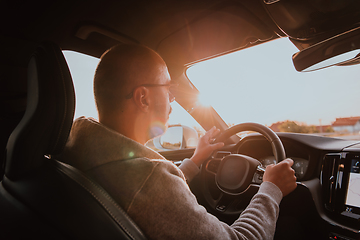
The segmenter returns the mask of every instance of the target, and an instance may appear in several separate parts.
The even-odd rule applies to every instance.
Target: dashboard
[[[294,160],[293,166],[297,179],[298,186],[295,191],[283,198],[280,207],[280,213],[277,226],[276,233],[295,232],[299,234],[309,234],[300,239],[335,239],[360,240],[360,141],[348,140],[304,134],[288,133],[277,133],[283,144],[287,157]],[[208,211],[214,214],[221,220],[230,224],[238,217],[224,212],[222,209],[212,209],[205,200],[206,197],[203,190],[203,180],[209,188],[212,198],[225,200],[221,204],[231,203],[232,197],[221,198],[222,194],[218,189],[215,182],[217,171],[223,158],[230,154],[239,154],[249,156],[260,161],[261,165],[264,167],[275,162],[271,145],[262,135],[254,133],[248,135],[235,144],[228,144],[214,155],[201,170],[207,174],[194,179],[189,186],[198,199],[199,203],[206,207]],[[183,159],[191,152],[184,150],[184,155],[175,152],[164,152],[164,156],[168,159]],[[239,209],[245,209],[247,199],[243,199],[236,205],[227,205]],[[262,180],[261,175],[254,175],[253,182],[260,184]],[[275,235],[275,239],[294,239],[292,238],[282,238]],[[239,195],[233,198],[241,198]]]
[[[304,211],[313,211],[306,217],[308,222],[310,217],[314,223],[322,234],[326,231],[326,239],[360,239],[360,143],[357,141],[351,141],[340,139],[321,137],[313,135],[286,133],[278,133],[279,136],[285,148],[286,156],[294,161],[293,167],[298,183],[298,192],[303,191],[295,197],[283,199],[282,205],[289,207],[280,210],[280,212],[294,212],[297,207]],[[264,168],[269,165],[276,163],[270,143],[260,134],[252,134],[245,137],[232,147],[228,153],[246,155],[259,160]],[[262,174],[254,173],[253,182],[260,184],[262,181]],[[210,162],[209,171],[216,173],[216,164]],[[309,195],[307,201],[312,203],[307,204],[304,195]],[[302,205],[308,205],[308,207],[301,208]],[[312,210],[306,210],[312,208],[309,206],[314,206]],[[303,214],[298,211],[297,214]],[[226,155],[223,151],[222,155]]]
[[[272,149],[270,144],[264,137],[260,136],[254,136],[239,142],[236,147],[235,153],[250,156],[260,161],[262,166],[265,168],[271,164],[276,164],[276,160],[273,154]],[[306,175],[309,165],[311,154],[311,150],[302,145],[292,141],[284,139],[282,139],[283,144],[286,152],[286,156],[294,161],[294,163],[292,167],[295,171],[296,176],[298,181],[305,179]]]

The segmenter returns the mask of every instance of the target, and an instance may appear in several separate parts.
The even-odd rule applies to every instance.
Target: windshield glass
[[[254,122],[263,124],[278,132],[295,132],[316,134],[334,137],[340,137],[348,139],[360,139],[360,65],[351,66],[333,67],[312,72],[301,73],[296,71],[292,63],[291,57],[298,50],[286,37],[266,43],[193,65],[187,71],[187,75],[192,82],[199,90],[201,94],[199,98],[203,104],[211,105],[219,114],[229,126],[245,122]]]

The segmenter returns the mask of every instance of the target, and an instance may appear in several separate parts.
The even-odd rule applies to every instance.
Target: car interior
[[[295,169],[298,188],[282,200],[274,239],[360,239],[360,182],[359,178],[360,140],[354,140],[297,133],[277,132],[257,123],[237,123],[230,128],[213,107],[204,112],[204,106],[197,104],[198,89],[192,84],[186,73],[186,69],[199,62],[236,52],[282,38],[287,38],[299,51],[291,57],[296,71],[311,71],[333,65],[346,67],[360,63],[359,54],[341,61],[322,64],[327,60],[360,49],[360,3],[355,0],[334,1],[266,0],[206,0],[186,1],[168,0],[150,1],[92,0],[14,1],[4,0],[0,12],[1,23],[0,98],[0,147],[3,152],[0,158],[0,239],[23,239],[31,237],[42,239],[148,239],[145,235],[126,213],[98,183],[77,169],[56,159],[56,155],[62,151],[68,138],[74,118],[76,99],[71,72],[62,51],[69,50],[98,58],[108,49],[118,44],[142,44],[158,52],[167,64],[171,77],[180,86],[174,93],[177,103],[186,111],[207,131],[214,125],[222,131],[216,141],[223,141],[225,145],[202,164],[200,172],[189,185],[198,202],[220,220],[232,224],[246,207],[262,182],[262,173],[266,161],[277,163],[290,156],[301,170]],[[167,159],[177,164],[194,153],[194,147],[158,151]],[[238,154],[262,161],[251,162],[250,170],[244,171],[245,167],[237,158]],[[236,179],[244,175],[245,186],[227,185],[227,179]],[[252,131],[244,137],[236,134],[244,131]],[[238,171],[230,171],[235,165]]]

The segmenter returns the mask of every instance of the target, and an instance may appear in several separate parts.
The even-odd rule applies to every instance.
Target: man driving
[[[94,79],[94,92],[99,117],[99,121],[83,117],[75,120],[67,143],[61,159],[82,171],[97,181],[129,215],[149,239],[273,239],[281,199],[296,188],[296,180],[291,159],[285,159],[278,164],[267,166],[258,192],[240,216],[231,226],[218,220],[215,216],[208,213],[205,208],[199,205],[187,184],[198,173],[201,163],[209,158],[212,152],[222,147],[223,143],[212,144],[212,140],[220,131],[214,127],[202,137],[192,157],[186,160],[178,167],[156,152],[144,146],[146,142],[165,131],[171,110],[170,104],[175,98],[170,92],[172,84],[166,64],[156,52],[144,46],[123,44],[115,46],[103,54],[97,68]]]

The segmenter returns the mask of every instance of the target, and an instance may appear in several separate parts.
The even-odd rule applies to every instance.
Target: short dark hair
[[[155,76],[155,64],[161,63],[165,64],[161,57],[154,51],[146,46],[133,44],[119,44],[106,51],[102,56],[96,70],[94,78],[94,92],[95,100],[99,115],[103,113],[107,113],[121,107],[123,102],[125,101],[125,97],[131,90],[134,87],[145,81],[151,82],[152,81],[144,78],[150,78]]]

